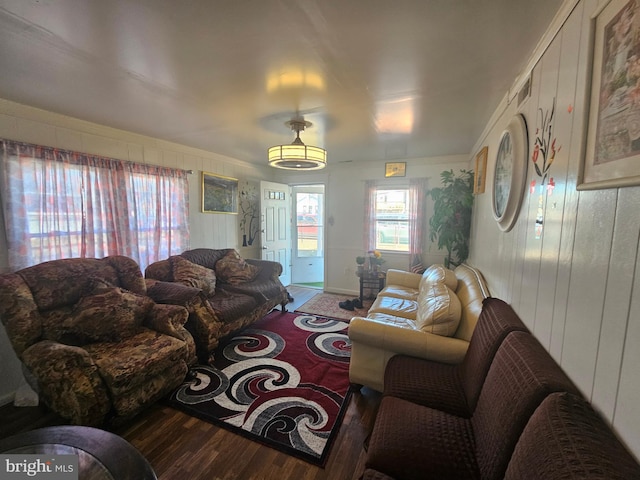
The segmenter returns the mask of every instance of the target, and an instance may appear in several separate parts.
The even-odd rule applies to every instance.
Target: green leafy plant
[[[365,262],[365,257],[363,256],[358,256],[357,255],[356,260],[357,265],[363,265]]]
[[[447,253],[444,263],[447,268],[461,264],[468,258],[472,210],[474,198],[473,191],[474,171],[461,170],[459,174],[455,175],[452,169],[441,173],[441,187],[434,188],[429,193],[434,202],[434,213],[429,221],[431,242],[437,239],[438,249],[446,249]]]

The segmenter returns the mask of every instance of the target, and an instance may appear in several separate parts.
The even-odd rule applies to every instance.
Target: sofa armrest
[[[188,352],[186,361],[189,366],[196,362],[196,346],[192,334],[184,327],[189,317],[189,311],[184,307],[178,305],[162,304],[156,303],[147,317],[144,324],[149,328],[158,332],[175,338],[185,342]]]
[[[96,366],[88,352],[80,347],[67,345],[48,340],[44,340],[32,345],[23,352],[22,359],[26,367],[37,380],[39,392],[49,406],[63,417],[75,424],[90,425],[101,425],[111,406],[108,393]]]
[[[446,337],[408,328],[399,327],[377,320],[360,317],[353,317],[350,323],[348,335],[352,342],[360,342],[379,349],[447,364],[459,364],[463,360],[469,345],[468,341],[452,337]]]
[[[264,280],[274,279],[278,279],[281,274],[283,270],[282,265],[278,262],[265,260],[255,259],[245,259],[246,262],[259,268],[259,272],[253,282]]]
[[[159,304],[165,304],[176,305],[188,307],[203,290],[196,288],[184,285],[180,283],[151,280],[147,279],[147,295],[155,302]]]
[[[145,320],[145,325],[150,328],[156,331],[173,337],[182,340],[186,340],[185,334],[189,335],[184,328],[186,322],[189,314],[186,308],[178,305],[160,304],[155,304],[150,313]]]
[[[419,289],[421,278],[422,280],[422,275],[416,273],[393,269],[388,269],[386,276],[386,285],[396,285]]]

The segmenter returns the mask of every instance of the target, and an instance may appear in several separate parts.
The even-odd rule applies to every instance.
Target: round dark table
[[[43,428],[26,432],[0,440],[0,453],[9,454],[31,454],[78,455],[79,480],[157,480],[156,474],[148,462],[135,447],[122,438],[112,433],[97,428],[81,426],[57,426]]]

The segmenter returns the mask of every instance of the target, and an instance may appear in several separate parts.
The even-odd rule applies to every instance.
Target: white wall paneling
[[[640,362],[640,286],[639,262],[640,220],[636,211],[640,201],[640,187],[587,191],[576,191],[577,178],[582,159],[590,68],[589,53],[590,18],[600,2],[596,0],[584,0],[579,2],[532,70],[533,93],[521,109],[527,119],[530,143],[528,181],[540,181],[533,169],[531,161],[536,132],[539,127],[538,109],[548,110],[555,98],[556,108],[552,132],[559,150],[549,171],[556,184],[552,194],[546,190],[542,199],[543,227],[541,238],[536,238],[535,224],[540,192],[526,192],[522,211],[512,232],[503,233],[488,219],[491,207],[490,198],[483,198],[476,202],[470,262],[482,270],[494,295],[509,301],[537,337],[562,366],[579,388],[615,427],[622,440],[640,457],[640,377],[635,373]],[[517,110],[512,103],[493,116],[495,123],[477,143],[490,146],[488,191],[491,191],[496,148],[501,130]]]

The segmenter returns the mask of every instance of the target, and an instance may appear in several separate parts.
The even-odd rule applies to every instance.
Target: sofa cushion
[[[164,372],[172,369],[175,364],[184,364],[187,346],[185,342],[170,336],[145,328],[138,333],[116,344],[103,342],[91,344],[84,347],[97,366],[100,373],[113,397],[118,397],[132,390],[149,379],[158,376],[162,376]]]
[[[259,268],[246,262],[235,250],[230,250],[225,256],[218,260],[215,266],[215,272],[222,282],[228,283],[233,285],[237,285],[251,281],[256,277],[259,271]]]
[[[446,336],[453,336],[458,328],[462,314],[460,302],[455,293],[444,283],[437,282],[435,283],[425,283],[421,286],[421,290],[418,299],[418,309],[416,321],[417,328],[425,332]]]
[[[420,283],[420,287],[426,283],[443,283],[455,292],[457,288],[458,282],[455,272],[447,268],[440,264],[434,264],[427,268],[423,273]]]
[[[63,329],[74,337],[75,343],[82,345],[86,343],[97,342],[118,342],[135,334],[154,304],[150,298],[138,295],[114,286],[101,285],[92,291],[92,293],[80,299],[71,312],[71,316],[63,321]]]
[[[378,322],[397,327],[410,329],[412,330],[416,330],[415,320],[394,315],[386,313],[375,312],[373,313],[368,313],[367,318],[374,320]]]
[[[418,296],[419,291],[418,289],[400,285],[386,285],[378,294],[378,295],[409,299],[410,300],[416,300]]]
[[[416,319],[418,307],[418,303],[412,300],[387,296],[382,296],[378,295],[376,299],[373,303],[368,312],[368,316],[372,313],[383,313],[395,316],[398,316],[414,320]]]
[[[464,388],[464,382],[459,365],[451,365],[404,355],[395,355],[389,361],[385,370],[384,383],[384,395],[401,398],[416,404],[425,406],[463,417],[468,418],[470,415]]]
[[[216,274],[213,270],[191,262],[178,255],[170,257],[170,261],[172,266],[173,280],[178,283],[191,287],[201,289],[205,296],[210,296],[215,293],[216,281]]]
[[[467,419],[415,404],[395,397],[383,396],[370,439],[365,467],[374,469],[394,478],[411,479],[480,479],[479,470],[474,454],[475,444],[471,422]]]

